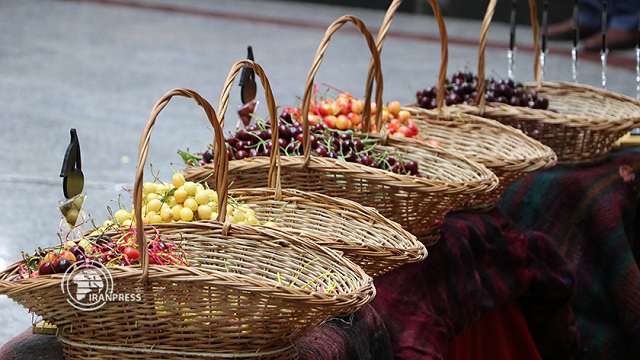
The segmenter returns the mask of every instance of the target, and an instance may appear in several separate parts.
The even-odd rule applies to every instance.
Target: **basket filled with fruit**
[[[283,154],[279,170],[282,189],[291,188],[354,201],[366,207],[373,207],[384,217],[399,224],[427,245],[433,244],[440,236],[439,232],[445,213],[471,200],[477,194],[490,191],[497,186],[497,177],[482,165],[444,149],[412,139],[401,139],[370,132],[332,129],[321,123],[310,125],[308,117],[315,76],[332,34],[346,22],[353,21],[366,36],[377,65],[379,61],[372,36],[359,19],[351,16],[344,16],[332,24],[319,47],[305,87],[300,122],[287,116],[276,128],[277,117],[258,123],[256,129],[242,130],[227,139],[228,158],[234,159],[229,163],[229,179],[233,187],[244,188],[260,184],[267,185],[267,176],[272,170],[269,158],[263,155],[276,151]],[[189,168],[183,171],[185,178],[195,181],[207,179],[213,170],[211,164]],[[363,129],[371,128],[371,99],[364,100]],[[376,93],[376,103],[382,104],[382,76],[378,66],[376,76],[379,89]],[[228,105],[228,97],[222,96],[219,110],[222,114]]]
[[[588,165],[604,160],[610,152],[613,142],[638,125],[640,121],[640,102],[632,98],[609,91],[582,84],[559,81],[541,81],[539,30],[535,0],[529,0],[534,37],[534,73],[535,81],[523,84],[509,79],[485,79],[484,70],[485,47],[491,21],[497,0],[491,0],[482,25],[479,47],[478,78],[465,74],[463,79],[457,80],[451,79],[454,86],[467,88],[471,84],[470,95],[451,94],[446,100],[449,105],[463,112],[492,119],[521,130],[527,135],[550,147],[557,155],[559,165]],[[433,100],[426,94],[419,94],[417,105],[428,108],[433,105]]]
[[[291,189],[282,189],[278,177],[279,152],[269,152],[270,175],[266,184],[267,188],[248,188],[252,184],[246,183],[246,188],[233,189],[229,192],[233,199],[244,204],[248,208],[229,211],[232,222],[255,224],[260,222],[272,224],[280,228],[313,233],[318,237],[317,244],[341,251],[345,257],[357,264],[370,276],[378,276],[404,264],[424,260],[428,254],[425,246],[398,224],[385,218],[376,210],[345,199]],[[234,80],[243,68],[250,67],[261,80],[266,94],[267,107],[273,118],[277,119],[276,107],[268,80],[262,68],[254,62],[242,60],[232,66],[222,96],[228,99]],[[195,216],[201,219],[208,219],[214,209],[204,208],[204,213],[200,214],[200,207],[209,201],[207,197],[201,200],[197,198],[203,190],[192,189],[196,202],[191,201],[190,207],[194,210]],[[166,211],[183,211],[181,205],[189,200],[186,192],[178,190],[168,199],[169,203],[176,203],[177,208],[167,206]],[[214,159],[213,146],[205,152],[207,156],[190,154],[181,152],[187,162],[202,161],[203,157],[210,161]],[[278,140],[279,133],[269,135]],[[196,186],[194,182],[188,181],[192,188]],[[154,209],[159,207],[160,203],[156,201]],[[265,122],[259,121],[259,125],[266,126]],[[175,174],[176,177],[184,175]],[[248,220],[247,213],[251,216]]]
[[[321,240],[319,244],[342,252],[345,257],[362,267],[369,276],[378,276],[406,263],[421,261],[428,255],[425,246],[398,224],[383,217],[376,209],[363,206],[353,201],[316,193],[304,192],[294,188],[282,189],[281,178],[277,175],[281,170],[280,152],[268,151],[270,175],[267,188],[257,189],[230,189],[233,198],[250,206],[258,220],[275,222],[278,227],[315,233]],[[238,61],[232,68],[227,79],[222,95],[227,104],[234,80],[244,67],[250,67],[262,81],[271,118],[278,120],[277,111],[268,80],[260,66],[252,61]],[[271,133],[271,141],[280,139],[279,126],[274,126],[275,131]],[[266,126],[267,122],[259,122],[254,127]],[[267,141],[258,135],[264,147]],[[221,108],[226,111],[226,105]],[[231,147],[225,147],[226,152]],[[251,185],[245,182],[246,187]]]
[[[175,95],[193,98],[204,108],[216,134],[217,148],[224,152],[222,131],[212,107],[195,92],[185,89],[174,89],[156,103],[141,139],[133,197],[134,219],[127,219],[126,214],[115,212],[112,225],[87,232],[73,244],[64,242],[59,246],[39,251],[12,265],[0,274],[0,293],[8,296],[55,326],[67,359],[104,358],[166,359],[233,358],[296,359],[295,341],[308,330],[329,318],[352,313],[375,296],[372,280],[361,268],[342,257],[340,253],[319,245],[311,239],[313,235],[268,226],[232,224],[227,208],[235,211],[239,205],[229,199],[225,180],[227,156],[216,156],[217,220],[159,222],[148,209],[159,187],[143,183],[143,171],[149,147],[150,134],[159,113]],[[165,196],[174,198],[180,187],[163,186]],[[150,223],[143,224],[143,212]],[[181,188],[191,193],[191,186]],[[143,196],[149,200],[143,205]]]
[[[430,0],[440,30],[442,50],[442,59],[437,86],[418,91],[417,96],[418,104],[401,107],[401,103],[393,102],[388,105],[388,117],[383,118],[384,126],[392,135],[418,138],[460,153],[484,165],[498,176],[500,182],[497,188],[491,192],[476,196],[470,204],[464,207],[468,210],[487,211],[497,205],[504,191],[516,181],[531,172],[554,166],[557,160],[556,155],[549,147],[513,128],[502,124],[494,120],[457,112],[455,107],[444,107],[450,105],[475,99],[477,80],[470,73],[456,72],[451,79],[446,78],[448,58],[448,45],[446,29],[440,8],[435,0]],[[390,6],[378,34],[377,47],[380,52],[396,9],[403,0],[395,0]],[[373,82],[372,71],[368,81]]]

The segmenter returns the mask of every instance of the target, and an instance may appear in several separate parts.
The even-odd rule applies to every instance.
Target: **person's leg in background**
[[[637,0],[611,0],[607,3],[608,8],[607,33],[607,44],[609,49],[621,49],[634,47],[637,41],[638,27],[640,16],[640,2]],[[580,0],[581,9],[580,14],[580,21],[583,22],[583,16],[582,7],[588,7],[588,11],[584,12],[584,21],[590,24],[594,19],[592,14],[594,10],[598,11],[600,19],[596,21],[599,30],[601,27],[601,22],[602,2],[598,0]],[[588,51],[599,51],[602,46],[602,38],[600,32],[584,39],[583,48]],[[595,4],[597,8],[591,8]]]
[[[607,7],[608,18],[607,43],[609,49],[619,49],[632,47],[636,44],[640,14],[640,0],[609,0]],[[583,45],[583,49],[587,51],[597,51],[601,50],[602,40],[601,36],[602,12],[603,3],[602,0],[579,0],[579,9],[580,38],[584,40]],[[573,20],[570,18],[560,23],[549,25],[547,35],[550,40],[564,40],[571,39],[572,33],[572,26]]]
[[[601,29],[602,1],[600,0],[579,0],[579,36],[583,39],[594,34]],[[567,40],[572,39],[573,31],[573,18],[569,18],[563,22],[549,25],[547,31],[547,35],[550,40]]]

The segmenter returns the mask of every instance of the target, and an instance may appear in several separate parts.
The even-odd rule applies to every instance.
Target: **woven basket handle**
[[[351,15],[344,15],[332,23],[328,28],[316,52],[313,64],[308,75],[302,102],[303,137],[304,161],[305,167],[310,160],[311,148],[308,115],[315,78],[332,35],[347,22],[351,22],[357,26],[361,33],[365,35],[375,65],[375,79],[377,84],[376,91],[376,103],[379,107],[382,103],[382,98],[383,84],[379,53],[377,49],[372,35],[360,19]],[[364,106],[362,118],[362,131],[371,132],[371,91],[367,91]],[[382,111],[376,111],[376,124],[381,124],[381,119]]]
[[[445,90],[444,85],[446,77],[446,73],[448,64],[448,38],[443,16],[440,7],[436,0],[429,0],[430,5],[431,5],[438,24],[441,41],[441,64],[439,74],[436,98],[437,100],[437,109],[442,112],[444,105],[444,94]],[[403,0],[394,0],[390,5],[386,13],[381,27],[378,32],[376,45],[379,52],[381,53],[383,44],[397,8],[399,7]],[[374,62],[372,58],[369,69],[367,88],[369,92],[374,81],[373,76]]]
[[[194,99],[204,110],[214,130],[214,164],[215,170],[214,174],[218,193],[218,208],[219,210],[218,219],[226,219],[227,194],[228,190],[227,178],[228,160],[224,143],[223,131],[218,120],[214,110],[210,104],[196,92],[192,90],[181,88],[177,88],[168,92],[154,105],[140,141],[136,175],[134,187],[134,209],[135,213],[137,241],[143,273],[140,282],[147,283],[149,265],[149,261],[147,244],[143,229],[142,214],[143,177],[143,172],[149,149],[150,136],[158,115],[175,95]]]
[[[252,68],[260,79],[264,90],[267,106],[271,121],[272,136],[271,138],[274,147],[270,155],[270,167],[268,177],[268,186],[276,189],[276,199],[280,201],[281,197],[280,170],[280,156],[278,144],[279,133],[278,132],[279,118],[276,105],[269,81],[260,65],[250,60],[241,60],[234,64],[229,73],[225,83],[224,89],[221,95],[218,110],[221,124],[224,120],[224,115],[228,107],[230,94],[235,79],[240,72],[242,68],[248,67]]]
[[[482,25],[479,44],[478,63],[478,88],[477,88],[479,103],[479,107],[482,115],[485,105],[485,94],[486,90],[485,77],[485,49],[491,21],[494,13],[497,0],[490,0]],[[540,58],[541,50],[539,42],[539,26],[537,16],[537,9],[535,0],[529,0],[531,21],[533,30],[534,42],[534,76],[536,84],[539,88],[541,85],[541,71]]]

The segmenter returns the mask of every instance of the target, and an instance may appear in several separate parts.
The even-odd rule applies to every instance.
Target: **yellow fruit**
[[[156,184],[149,182],[145,182],[143,185],[143,189],[145,194],[150,194],[155,193],[156,189]]]
[[[401,104],[397,101],[391,101],[387,106],[388,109],[392,114],[397,115],[401,110]]]
[[[82,206],[84,199],[84,197],[78,197],[73,201],[73,205],[76,209],[80,210]]]
[[[194,199],[199,205],[207,204],[209,202],[210,198],[210,194],[208,191],[204,190],[200,190],[195,194]]]
[[[160,213],[162,220],[166,222],[171,222],[174,218],[175,217],[174,213],[171,208],[167,207],[166,207],[162,209]]]
[[[79,214],[78,210],[74,209],[70,209],[66,214],[65,217],[68,223],[72,225],[75,225]]]
[[[178,203],[174,196],[172,195],[173,196],[169,196],[165,199],[165,203],[170,206],[176,205]]]
[[[119,224],[123,224],[125,222],[123,221],[130,220],[131,218],[131,214],[125,210],[123,209],[121,209],[117,211],[116,212],[114,215],[115,220],[117,220]]]
[[[91,245],[89,241],[88,240],[83,238],[83,239],[78,242],[78,245],[86,249]]]
[[[149,201],[147,205],[147,209],[149,212],[153,212],[157,213],[161,208],[162,206],[162,202],[158,199],[154,199],[150,201]]]
[[[169,185],[166,183],[162,183],[160,184],[156,184],[156,193],[160,195],[164,195],[171,187],[171,185]]]
[[[193,219],[194,215],[193,211],[190,208],[184,207],[180,210],[180,219],[183,221],[190,221]]]
[[[188,194],[186,190],[182,189],[177,189],[174,193],[174,197],[177,203],[181,204],[185,202],[185,201],[188,197]]]
[[[230,216],[234,217],[237,221],[238,222],[240,222],[244,220],[245,218],[245,214],[242,210],[238,209],[235,209]]]
[[[206,205],[199,205],[197,209],[198,217],[203,220],[207,220],[211,218],[212,211],[210,207]]]
[[[186,191],[189,196],[193,196],[197,191],[198,189],[196,183],[189,181],[184,184],[185,188]]]
[[[185,184],[185,180],[184,176],[178,173],[175,173],[172,178],[172,182],[173,186],[177,188]]]
[[[179,204],[175,205],[171,208],[171,209],[174,214],[174,220],[179,220],[181,219],[180,214],[180,212],[183,208],[183,206]]]
[[[411,115],[409,111],[405,110],[400,110],[398,114],[398,119],[403,123],[409,119]]]
[[[189,197],[184,201],[183,206],[190,209],[194,212],[197,211],[199,205],[198,204],[194,199],[194,198]]]

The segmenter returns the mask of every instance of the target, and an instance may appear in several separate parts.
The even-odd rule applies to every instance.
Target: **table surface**
[[[447,359],[448,343],[482,317],[509,302],[518,301],[537,347],[544,359],[632,359],[640,348],[640,276],[631,249],[632,240],[637,234],[635,229],[639,191],[640,155],[640,149],[631,149],[611,155],[607,162],[586,168],[556,168],[531,174],[517,183],[506,192],[500,207],[485,213],[454,212],[446,216],[441,240],[429,249],[429,258],[419,263],[409,264],[374,279],[378,294],[371,304],[365,306],[351,318],[330,320],[317,327],[300,340],[298,347],[300,359]],[[0,350],[0,359],[18,359],[42,350],[50,359],[62,358],[60,344],[44,335],[31,335],[28,330]]]
[[[527,298],[536,303],[551,303],[553,307],[523,308],[523,312],[539,318],[556,319],[556,335],[565,339],[562,344],[549,345],[556,354],[569,354],[574,351],[576,340],[575,321],[569,305],[574,283],[573,270],[560,254],[550,238],[512,223],[498,208],[486,214],[457,213],[448,215],[444,225],[442,239],[429,249],[430,253],[425,261],[403,266],[375,279],[377,295],[373,302],[359,310],[353,318],[330,320],[316,328],[300,340],[298,347],[301,359],[390,359],[394,357],[405,359],[445,359],[448,343],[470,325],[499,306],[515,299]],[[41,351],[48,354],[52,360],[57,353],[62,359],[60,345],[53,340],[40,344],[43,335],[32,335],[27,331],[4,347],[0,353],[0,358],[9,359],[24,358],[26,352]],[[536,338],[535,327],[531,333]]]

